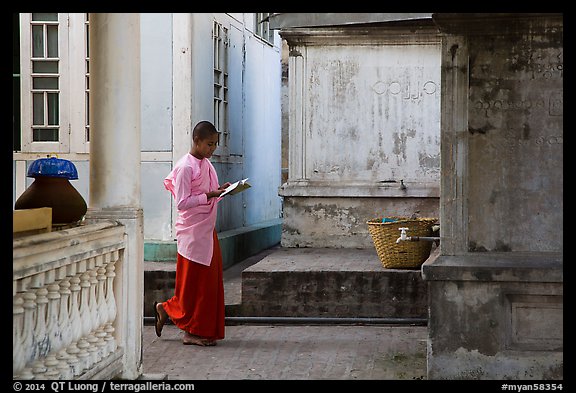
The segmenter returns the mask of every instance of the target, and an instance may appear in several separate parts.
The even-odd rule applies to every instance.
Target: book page
[[[220,196],[221,197],[222,197],[228,194],[233,195],[246,189],[251,187],[249,183],[247,183],[248,178],[243,179],[232,184],[228,187],[225,190]]]

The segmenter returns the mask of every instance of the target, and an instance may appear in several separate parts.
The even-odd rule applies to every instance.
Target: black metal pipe
[[[226,317],[226,322],[247,323],[294,324],[329,324],[333,325],[352,324],[383,324],[406,325],[427,325],[427,318],[381,318],[359,317],[275,317],[265,316],[261,317],[255,316],[232,316],[230,317]]]
[[[347,325],[367,325],[380,324],[403,325],[414,325],[423,326],[427,325],[427,318],[381,318],[359,317],[282,317],[260,316],[229,316],[225,318],[226,324],[316,324]],[[154,317],[144,317],[144,323],[154,324]]]
[[[418,241],[422,240],[429,241],[440,241],[440,237],[434,237],[416,236],[411,236],[409,240],[410,241]]]

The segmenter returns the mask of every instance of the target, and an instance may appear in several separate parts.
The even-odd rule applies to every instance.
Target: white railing
[[[117,300],[115,295],[120,289],[115,281],[116,270],[121,265],[126,242],[124,226],[114,221],[106,221],[94,224],[83,225],[69,229],[13,239],[13,379],[80,379],[102,377],[112,378],[122,370],[122,349],[118,346],[115,331],[117,315]]]

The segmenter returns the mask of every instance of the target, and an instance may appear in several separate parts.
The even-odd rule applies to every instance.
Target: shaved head
[[[193,130],[193,140],[200,139],[198,140],[203,140],[214,134],[219,134],[216,128],[211,122],[207,121],[201,121],[197,123]]]

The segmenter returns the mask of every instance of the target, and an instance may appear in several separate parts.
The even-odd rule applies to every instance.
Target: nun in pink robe
[[[224,338],[225,322],[225,308],[222,269],[222,258],[215,226],[218,202],[221,198],[207,198],[206,193],[219,187],[217,174],[212,164],[207,158],[199,159],[188,153],[178,161],[164,181],[165,188],[171,192],[177,205],[178,217],[175,225],[177,244],[177,261],[174,296],[161,304],[173,323],[182,330],[213,342]]]

